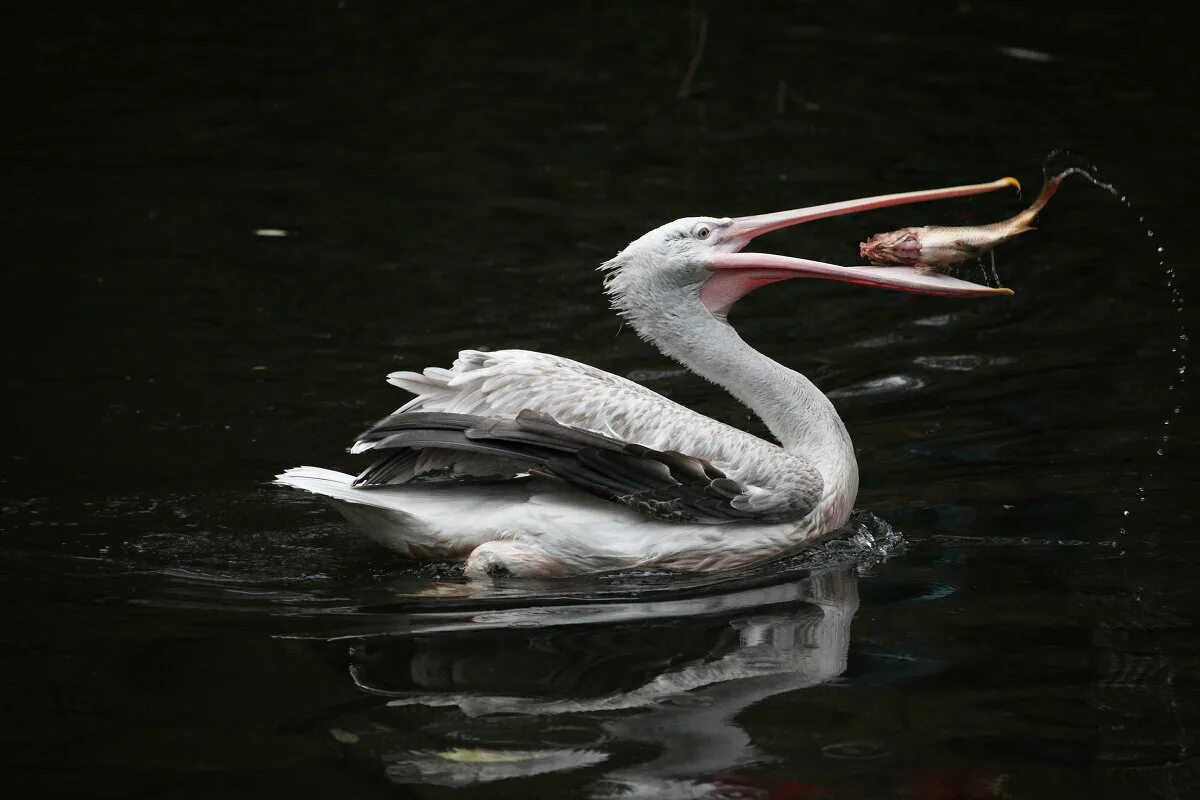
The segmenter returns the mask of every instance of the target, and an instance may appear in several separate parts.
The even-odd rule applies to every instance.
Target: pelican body
[[[726,318],[736,300],[760,286],[795,278],[827,279],[908,292],[952,296],[1012,294],[947,276],[903,267],[845,267],[806,259],[741,251],[758,235],[799,223],[874,208],[983,193],[1011,185],[1004,181],[888,195],[741,218],[688,217],[656,228],[631,243],[602,267],[612,305],[640,335],[664,353],[732,394],[761,418],[776,441],[768,441],[700,414],[625,378],[563,357],[521,350],[462,351],[451,367],[391,374],[389,381],[415,397],[358,437],[350,452],[371,454],[375,461],[357,476],[311,467],[293,468],[276,477],[278,483],[321,495],[372,539],[411,559],[465,559],[468,576],[556,576],[625,568],[707,571],[742,567],[790,552],[844,525],[858,493],[858,469],[850,437],[830,400],[803,375],[761,354],[740,338]]]

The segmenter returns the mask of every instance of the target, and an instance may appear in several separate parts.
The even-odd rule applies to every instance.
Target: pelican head
[[[700,216],[681,218],[642,235],[601,267],[609,272],[606,283],[615,307],[624,314],[652,296],[669,302],[699,302],[713,315],[723,320],[734,303],[755,288],[787,279],[818,278],[913,293],[953,296],[1012,295],[1011,289],[990,287],[932,272],[918,272],[908,267],[843,266],[794,257],[742,251],[755,237],[786,227],[823,218],[896,205],[965,196],[998,190],[1016,184],[1012,178],[1004,178],[994,182],[871,197],[786,211],[737,218]]]

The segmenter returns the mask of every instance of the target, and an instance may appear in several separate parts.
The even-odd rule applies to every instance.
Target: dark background
[[[704,412],[762,431],[733,400],[657,355],[608,312],[594,267],[643,231],[684,214],[734,215],[1016,174],[1032,193],[1049,150],[1073,148],[1129,201],[1069,180],[1030,235],[999,250],[996,267],[1015,298],[966,302],[804,282],[763,290],[740,304],[733,320],[755,346],[810,375],[837,403],[857,444],[863,479],[858,505],[902,531],[909,549],[859,578],[846,674],[829,684],[771,695],[738,714],[752,750],[686,777],[718,794],[734,784],[752,796],[1193,796],[1200,784],[1195,507],[1197,468],[1185,335],[1195,327],[1193,248],[1197,119],[1194,30],[1179,15],[1130,3],[944,3],[370,4],[32,4],[8,13],[0,56],[9,91],[3,130],[5,456],[0,476],[5,778],[40,794],[155,797],[442,793],[445,789],[405,783],[382,767],[396,753],[444,749],[446,739],[532,748],[563,742],[541,718],[501,734],[455,709],[389,707],[348,680],[342,635],[359,625],[408,632],[412,616],[387,604],[439,584],[466,591],[453,575],[411,567],[357,538],[322,504],[269,486],[273,473],[300,463],[355,468],[342,449],[361,427],[403,400],[381,377],[399,366],[448,365],[458,349],[517,347],[555,352],[630,376]],[[763,240],[763,249],[853,264],[859,239],[904,224],[991,222],[1021,207],[1014,197],[992,196],[815,223]],[[548,644],[567,670],[658,642],[646,663],[704,663],[745,619],[676,613],[668,630],[588,626],[579,639]],[[597,795],[616,767],[652,763],[655,749],[612,726],[649,717],[628,711],[570,716],[580,741],[612,751],[606,764],[475,786],[481,794]],[[531,641],[469,639],[463,653],[489,648],[499,673],[520,671]],[[395,738],[359,749],[329,736],[348,720]],[[589,692],[583,679],[553,684],[565,698]],[[708,33],[689,81],[703,19]],[[411,652],[389,653],[401,673]]]

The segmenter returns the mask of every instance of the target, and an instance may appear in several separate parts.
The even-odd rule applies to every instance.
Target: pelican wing
[[[389,382],[417,395],[397,411],[447,412],[511,418],[526,409],[551,415],[558,423],[659,450],[677,450],[715,462],[735,464],[761,457],[764,448],[782,452],[779,447],[752,435],[699,414],[633,381],[567,358],[524,350],[487,351],[462,351],[450,369],[430,367],[421,372],[397,372],[388,376]],[[417,473],[449,465],[418,464]],[[356,444],[352,452],[368,449],[368,445]]]
[[[441,411],[488,416],[512,417],[528,408],[548,414],[564,424],[661,449],[671,449],[676,440],[696,431],[696,424],[728,427],[702,416],[633,381],[570,359],[534,351],[512,350],[489,352],[463,350],[449,369],[430,367],[421,372],[397,372],[388,376],[388,382],[417,395],[397,411]]]
[[[661,451],[564,424],[543,413],[525,409],[511,419],[445,412],[399,412],[383,419],[359,437],[359,442],[384,455],[354,481],[358,487],[387,485],[426,449],[481,456],[521,466],[536,474],[557,479],[583,491],[629,507],[653,519],[677,522],[725,523],[742,520],[780,522],[805,517],[820,498],[821,482],[814,483],[808,502],[775,505],[765,510],[747,502],[753,490],[732,479],[709,461],[673,451]]]
[[[824,477],[813,466],[775,444],[699,414],[633,381],[560,356],[521,350],[489,352],[462,351],[450,369],[431,367],[421,373],[399,372],[388,375],[388,381],[417,395],[391,416],[416,413],[450,413],[490,420],[515,420],[523,411],[546,415],[560,428],[599,435],[610,441],[707,463],[709,468],[741,486],[741,493],[729,500],[729,506],[760,521],[803,518],[822,494]],[[431,442],[415,447],[393,447],[364,474],[366,485],[402,484],[421,474],[448,468],[461,475],[509,476],[530,470],[530,459],[518,457],[513,447],[484,446],[478,439],[479,446],[470,448],[439,446]],[[651,493],[638,495],[649,514],[655,503],[673,504],[679,498]],[[353,454],[380,448],[380,439],[362,437],[350,448]],[[593,458],[613,460],[612,448],[600,448],[606,455],[594,455],[591,450],[575,459],[579,465]],[[568,467],[560,463],[558,477],[567,480]],[[648,484],[638,491],[651,491]]]

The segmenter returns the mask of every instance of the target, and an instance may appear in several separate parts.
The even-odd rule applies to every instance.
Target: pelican
[[[844,525],[858,491],[858,469],[849,434],[831,402],[807,377],[762,355],[742,339],[726,319],[734,302],[758,287],[789,279],[816,278],[915,293],[965,297],[1013,294],[1008,290],[905,267],[849,267],[774,254],[741,252],[754,237],[799,223],[888,206],[973,195],[1019,185],[1010,177],[987,183],[885,195],[740,218],[688,217],[663,225],[638,238],[601,267],[612,305],[644,339],[700,376],[722,387],[761,418],[777,443],[765,440],[697,413],[625,378],[560,356],[522,350],[462,351],[451,367],[390,374],[387,381],[416,396],[358,437],[350,452],[373,454],[375,461],[357,476],[314,467],[293,468],[277,476],[276,483],[321,495],[369,537],[410,559],[464,560],[467,576],[557,576],[626,568],[708,572],[741,567],[791,552]]]

